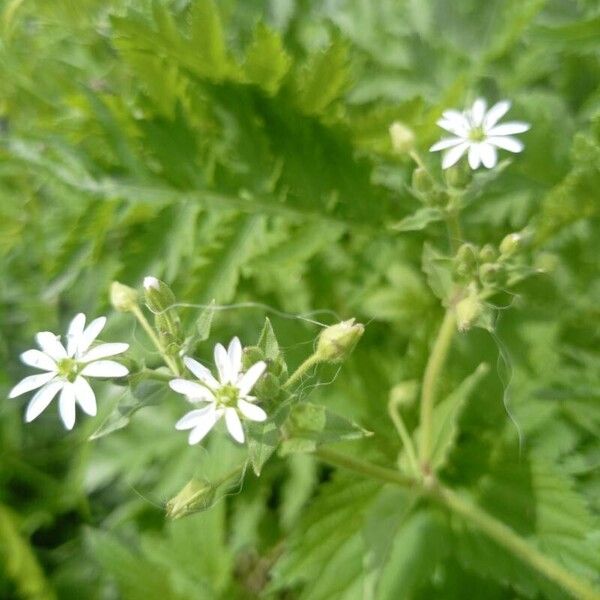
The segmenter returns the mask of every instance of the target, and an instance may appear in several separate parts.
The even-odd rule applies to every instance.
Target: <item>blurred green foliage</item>
[[[469,491],[478,502],[574,573],[597,582],[600,569],[600,444],[600,277],[598,266],[600,163],[600,11],[593,0],[403,0],[298,0],[54,0],[4,0],[0,14],[0,390],[3,396],[26,371],[17,359],[39,330],[59,331],[79,309],[93,315],[109,313],[108,289],[114,279],[137,287],[148,273],[167,280],[181,300],[198,306],[182,311],[189,325],[201,312],[201,305],[258,302],[289,314],[309,314],[328,323],[353,316],[368,324],[362,340],[342,371],[321,369],[307,385],[312,402],[333,408],[376,436],[343,444],[347,451],[392,466],[401,450],[385,408],[392,387],[420,377],[443,310],[420,263],[424,240],[446,253],[445,229],[434,217],[400,232],[392,228],[421,206],[410,190],[412,162],[393,153],[387,127],[396,119],[412,127],[422,153],[440,136],[434,123],[444,108],[464,106],[477,95],[513,100],[513,115],[532,124],[524,150],[468,205],[463,222],[465,236],[476,244],[499,244],[506,234],[529,225],[536,231],[530,258],[541,273],[495,298],[495,334],[476,328],[457,337],[441,388],[444,410],[457,412],[440,457],[444,480]],[[65,435],[52,408],[30,426],[22,424],[22,401],[0,402],[0,594],[1,598],[178,599],[394,600],[400,598],[564,598],[564,594],[465,524],[437,509],[420,506],[406,493],[321,467],[309,454],[273,458],[258,479],[252,474],[208,511],[173,522],[164,521],[164,504],[193,476],[218,476],[239,462],[245,451],[216,433],[201,447],[190,448],[172,426],[183,410],[172,392],[134,415],[128,428],[88,441],[127,390],[107,383],[100,392],[100,414]],[[255,343],[266,309],[239,307],[215,313],[211,338]],[[310,350],[319,328],[305,320],[269,313],[289,365],[295,366]],[[151,346],[127,315],[112,315],[105,337]],[[483,362],[493,366],[473,391],[458,385]],[[402,410],[414,429],[418,408],[409,402]],[[439,156],[424,158],[437,171]]]

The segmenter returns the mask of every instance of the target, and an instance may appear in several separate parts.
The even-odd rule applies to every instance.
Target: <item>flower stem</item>
[[[457,210],[449,209],[446,213],[446,223],[448,231],[448,235],[451,249],[455,254],[463,240],[463,235]]]
[[[433,409],[440,376],[446,360],[455,329],[455,317],[452,309],[448,308],[446,312],[435,342],[427,363],[424,375],[422,387],[420,414],[420,428],[421,432],[419,450],[419,457],[422,469],[428,473],[432,447],[432,427]]]
[[[587,581],[579,579],[553,560],[544,555],[509,527],[453,491],[447,488],[440,486],[433,495],[454,512],[475,526],[493,540],[524,562],[571,594],[575,598],[583,600],[600,600],[600,592],[594,590]]]
[[[161,355],[165,363],[171,370],[175,376],[179,375],[180,373],[177,363],[166,352],[161,342],[156,333],[146,318],[139,306],[137,305],[131,308],[131,311],[140,323]]]
[[[313,354],[306,359],[292,374],[288,379],[283,386],[283,388],[288,388],[295,383],[311,368],[320,362],[320,358],[317,354]]]
[[[428,484],[407,477],[394,470],[361,460],[324,448],[319,448],[315,453],[316,457],[326,463],[349,470],[380,481],[410,488],[435,500],[479,529],[483,533],[548,579],[558,585],[579,600],[600,600],[600,594],[587,581],[580,579],[569,572],[562,566],[543,554],[505,524],[451,490],[436,483]]]
[[[390,401],[388,405],[388,411],[391,419],[394,424],[403,444],[409,462],[413,473],[418,474],[420,473],[419,464],[416,455],[414,445],[399,411],[398,402]]]

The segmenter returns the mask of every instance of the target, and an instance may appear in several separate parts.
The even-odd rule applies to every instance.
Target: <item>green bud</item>
[[[350,355],[364,331],[364,326],[359,323],[355,323],[355,319],[353,318],[328,327],[321,332],[317,344],[316,354],[320,361],[335,362],[342,362]]]
[[[511,256],[515,253],[522,247],[523,243],[523,236],[518,233],[511,233],[506,236],[502,241],[499,248],[501,254],[505,257]]]
[[[483,285],[496,285],[500,283],[500,277],[503,272],[502,266],[496,263],[485,263],[479,267],[479,276],[480,280]]]
[[[278,377],[268,372],[261,377],[256,385],[255,385],[253,393],[260,399],[272,399],[277,397],[281,389],[281,385]]]
[[[138,304],[139,295],[137,290],[116,281],[111,283],[110,292],[110,300],[113,307],[120,312],[128,312],[134,309]]]
[[[466,331],[471,328],[471,327],[482,313],[483,307],[482,301],[479,299],[477,289],[475,285],[471,285],[468,289],[467,296],[461,300],[456,304],[455,311],[458,330],[462,332]]]
[[[260,361],[265,360],[265,355],[261,348],[257,346],[248,346],[243,349],[242,358],[242,365],[244,371],[248,370],[252,365]]]
[[[152,276],[146,276],[143,283],[145,295],[145,300],[148,307],[153,313],[162,313],[172,306],[176,301],[174,294],[166,283]]]
[[[481,249],[479,253],[479,258],[482,263],[490,263],[495,261],[497,257],[497,252],[491,244],[485,244]]]
[[[466,187],[470,181],[471,175],[471,171],[461,162],[449,168],[444,172],[446,181],[450,187],[462,189]]]
[[[412,186],[415,191],[419,193],[424,195],[430,193],[434,186],[434,183],[431,177],[425,169],[421,167],[417,167],[413,172],[412,177]]]
[[[193,478],[181,490],[178,494],[166,502],[166,516],[171,519],[177,519],[210,508],[214,500],[216,488],[213,484],[205,480]]]
[[[406,407],[411,406],[415,402],[419,385],[416,380],[410,380],[399,383],[391,389],[389,397],[390,403],[401,407],[406,406]]]
[[[394,151],[400,154],[409,154],[414,148],[415,140],[415,136],[413,131],[403,123],[396,121],[389,127],[389,133]]]
[[[471,244],[465,243],[459,248],[455,257],[453,270],[454,274],[458,280],[464,280],[472,278],[477,264],[477,260],[476,248]]]
[[[449,197],[446,191],[439,189],[434,189],[428,194],[426,198],[429,205],[433,206],[444,207],[448,205]]]

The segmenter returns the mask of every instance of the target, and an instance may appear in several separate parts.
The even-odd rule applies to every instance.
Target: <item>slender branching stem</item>
[[[391,400],[388,404],[388,411],[391,419],[400,437],[409,462],[411,467],[411,471],[416,474],[420,473],[419,465],[413,443],[399,410],[399,406],[397,401]]]
[[[422,470],[429,472],[429,461],[431,457],[432,445],[432,428],[433,412],[439,381],[448,353],[456,326],[454,312],[450,306],[446,312],[426,366],[422,387],[420,413],[420,432],[419,457]]]
[[[320,362],[320,358],[317,354],[313,354],[306,359],[292,374],[284,384],[283,387],[288,388],[290,387],[302,378],[303,375],[310,369]]]
[[[170,368],[174,375],[179,375],[180,371],[176,361],[168,355],[159,338],[143,313],[140,307],[136,305],[131,311],[140,323],[161,355],[166,365]]]

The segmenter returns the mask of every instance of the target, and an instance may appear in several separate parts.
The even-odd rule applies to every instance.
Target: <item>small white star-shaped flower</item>
[[[255,404],[256,398],[249,395],[266,368],[266,362],[260,361],[251,366],[246,372],[242,373],[242,348],[239,338],[233,337],[226,351],[223,345],[217,344],[214,349],[214,358],[218,373],[218,380],[212,375],[211,371],[189,356],[184,358],[185,365],[197,378],[199,382],[182,379],[173,379],[169,384],[173,390],[186,396],[191,403],[205,403],[204,407],[187,412],[174,426],[179,430],[191,430],[188,439],[190,445],[200,442],[223,416],[227,427],[233,439],[241,444],[246,440],[240,416],[252,421],[262,422],[268,418],[264,410]]]
[[[430,152],[445,151],[442,162],[442,168],[446,169],[457,163],[464,154],[468,152],[468,161],[471,169],[476,170],[481,164],[488,168],[493,168],[497,163],[497,147],[515,153],[521,152],[524,147],[523,143],[511,135],[526,132],[530,128],[529,124],[522,122],[509,122],[498,125],[498,121],[510,110],[511,103],[505,100],[497,103],[486,112],[486,100],[479,98],[473,104],[471,109],[461,112],[454,110],[445,110],[437,124],[442,128],[452,133],[455,137],[444,138],[430,148]]]
[[[59,412],[66,429],[71,430],[75,424],[77,403],[89,416],[95,416],[97,411],[95,394],[85,377],[109,378],[126,376],[129,372],[125,366],[112,360],[103,360],[128,350],[129,345],[125,343],[104,343],[91,347],[106,323],[106,317],[98,317],[85,328],[86,316],[80,312],[70,323],[66,337],[66,347],[60,342],[60,337],[50,332],[39,332],[36,336],[36,340],[41,350],[31,349],[21,354],[21,360],[28,365],[45,372],[26,377],[9,391],[9,398],[14,398],[30,391],[37,390],[26,408],[25,422],[30,422],[40,415],[59,392]]]

